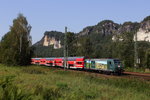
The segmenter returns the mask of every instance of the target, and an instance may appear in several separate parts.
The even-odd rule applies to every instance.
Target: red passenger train
[[[54,58],[56,57],[52,57],[50,58],[32,58],[32,60],[31,64],[43,65],[50,66],[58,66],[63,67],[64,65],[64,57],[60,57]],[[84,62],[85,58],[83,57],[68,57],[67,60],[66,64],[67,68],[82,69],[84,68]]]

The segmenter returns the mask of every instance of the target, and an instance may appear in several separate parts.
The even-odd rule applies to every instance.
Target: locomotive
[[[115,73],[121,74],[124,70],[124,68],[120,60],[116,59],[108,59],[110,58],[104,59],[87,59],[84,57],[67,57],[67,59],[63,57],[52,57],[48,58],[32,58],[31,60],[31,64],[41,65],[50,66],[60,67],[64,67],[64,62],[66,59],[66,68],[71,69],[77,69],[92,70],[98,71],[100,72]]]

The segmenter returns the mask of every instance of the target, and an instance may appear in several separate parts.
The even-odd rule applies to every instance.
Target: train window
[[[111,62],[108,63],[111,65]]]
[[[77,62],[77,64],[82,64],[82,62]]]
[[[116,64],[120,64],[121,63],[120,60],[114,60],[115,65]]]
[[[69,64],[69,66],[75,66],[73,64]]]

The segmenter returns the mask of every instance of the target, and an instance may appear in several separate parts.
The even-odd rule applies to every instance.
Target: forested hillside
[[[93,26],[89,26],[85,28],[80,32],[76,34],[71,32],[67,33],[68,56],[85,56],[91,58],[117,58],[121,59],[126,67],[132,67],[134,66],[135,58],[134,59],[135,51],[135,34],[137,34],[137,40],[136,44],[137,48],[137,55],[139,59],[138,66],[141,67],[150,67],[150,40],[149,42],[150,36],[149,38],[150,30],[150,21],[149,16],[145,18],[144,19],[144,20],[139,23],[137,22],[126,22],[122,24],[117,24],[110,20],[105,20],[98,23],[97,25]],[[39,42],[34,45],[35,49],[35,56],[38,57],[46,57],[59,56],[63,56],[63,43],[64,33],[59,32],[55,31],[54,33],[53,31],[46,34],[48,32],[45,32],[44,36]],[[54,45],[51,44],[47,46],[43,46],[43,42],[45,36],[49,37],[53,37],[57,39],[55,40],[60,40],[61,48],[55,49],[54,50]],[[52,39],[48,38],[50,39],[49,41]]]

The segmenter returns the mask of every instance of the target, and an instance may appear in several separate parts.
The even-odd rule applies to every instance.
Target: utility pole
[[[138,68],[137,62],[138,64],[138,58],[137,45],[137,33],[136,31],[135,36],[134,49],[134,67],[137,68]]]
[[[64,44],[64,69],[67,68],[67,27],[65,27],[65,31]]]

